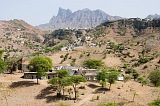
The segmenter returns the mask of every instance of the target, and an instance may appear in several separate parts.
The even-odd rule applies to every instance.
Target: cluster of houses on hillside
[[[97,47],[97,44],[91,42],[91,37],[89,36],[85,36],[84,41],[80,38],[79,38],[75,40],[74,40],[73,44],[69,44],[64,47],[61,48],[61,51],[71,51],[75,49],[77,47],[84,46],[93,47]]]

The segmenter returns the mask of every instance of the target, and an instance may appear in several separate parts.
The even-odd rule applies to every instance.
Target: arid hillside
[[[160,43],[159,41],[160,39],[160,19],[154,20],[143,19],[135,18],[129,19],[124,19],[113,21],[108,21],[92,29],[61,29],[53,31],[54,32],[48,31],[42,31],[32,26],[21,20],[0,21],[0,26],[1,48],[5,50],[5,55],[9,57],[16,56],[23,56],[25,61],[26,59],[29,60],[34,56],[39,55],[45,55],[51,57],[53,61],[55,66],[68,65],[77,66],[81,66],[83,61],[90,58],[100,59],[104,62],[107,67],[122,68],[124,65],[136,69],[141,72],[145,68],[146,72],[159,68]],[[153,66],[149,65],[146,64],[153,64]],[[66,54],[66,58],[64,58]]]
[[[26,55],[29,53],[33,52],[38,48],[36,47],[40,46],[44,39],[43,35],[44,36],[46,32],[44,32],[38,29],[37,28],[30,25],[22,20],[21,20],[13,19],[15,20],[5,21],[0,21],[0,48],[4,50],[5,50],[6,54],[10,56],[17,55],[17,56]]]

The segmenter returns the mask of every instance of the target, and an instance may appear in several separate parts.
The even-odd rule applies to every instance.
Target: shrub
[[[81,54],[79,58],[82,58],[83,56],[83,54]]]
[[[157,99],[147,105],[151,106],[160,106],[160,98]]]
[[[102,103],[97,106],[119,106],[115,103]]]
[[[70,64],[71,66],[75,66],[75,62],[72,61]]]
[[[101,97],[97,96],[97,100],[99,100],[99,98]]]
[[[142,68],[145,69],[149,67],[146,65]]]
[[[73,57],[71,56],[67,59],[71,59]]]
[[[63,58],[65,56],[61,55],[60,58]]]
[[[130,80],[131,78],[128,74],[126,77],[125,75],[124,81],[126,82]]]
[[[149,75],[149,78],[152,84],[153,83],[156,87],[159,86],[160,86],[160,71],[154,70],[156,71],[152,71]]]
[[[62,103],[60,103],[56,106],[69,106],[69,105]]]
[[[134,80],[136,80],[138,78],[139,74],[137,72],[133,72],[132,77],[133,75]]]

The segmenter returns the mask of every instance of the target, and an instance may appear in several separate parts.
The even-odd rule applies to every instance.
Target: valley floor
[[[79,92],[79,98],[77,101],[71,100],[60,100],[56,99],[56,96],[55,91],[53,91],[52,87],[47,84],[47,80],[39,80],[40,84],[36,85],[36,80],[32,79],[26,79],[20,78],[24,75],[21,73],[11,74],[0,74],[0,106],[57,106],[57,104],[61,103],[68,104],[71,106],[96,106],[101,103],[106,102],[113,102],[121,104],[123,106],[146,106],[147,104],[160,96],[160,88],[145,86],[142,87],[139,83],[133,81],[125,82],[127,83],[121,82],[116,82],[116,83],[112,85],[110,92],[106,89],[102,89],[100,85],[97,83],[90,82],[79,84],[86,87],[84,88],[86,89],[80,89]],[[136,93],[134,102],[133,103],[133,98],[134,94],[133,91],[134,89]],[[99,100],[97,100],[97,96],[99,96]],[[67,95],[69,93],[65,92],[66,96]],[[70,96],[74,97],[74,94]]]

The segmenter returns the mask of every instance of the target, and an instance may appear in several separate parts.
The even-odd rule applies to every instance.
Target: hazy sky
[[[61,7],[65,9],[71,9],[72,11],[73,12],[80,9],[88,8],[92,10],[99,9],[104,11],[108,14],[111,15],[115,15],[128,18],[131,17],[136,17],[145,18],[147,15],[152,14],[160,14],[160,0],[0,0],[0,20],[20,19],[24,20],[30,24],[35,25],[43,24],[44,23],[48,23],[50,19],[53,15],[57,15],[57,14],[59,7]]]

